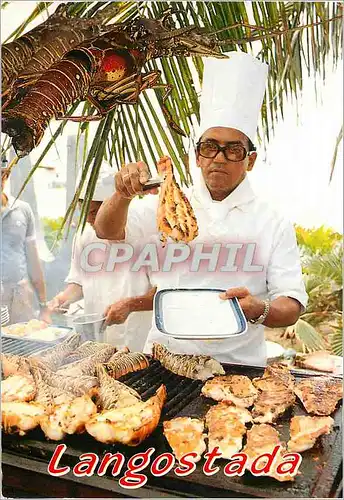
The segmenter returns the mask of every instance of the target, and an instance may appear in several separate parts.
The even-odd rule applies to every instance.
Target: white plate
[[[225,300],[220,300],[219,295],[223,290],[219,289],[165,289],[160,291],[155,295],[154,306],[154,314],[156,327],[161,332],[174,338],[182,339],[205,340],[218,340],[240,335],[244,334],[247,329],[247,322],[237,299]]]

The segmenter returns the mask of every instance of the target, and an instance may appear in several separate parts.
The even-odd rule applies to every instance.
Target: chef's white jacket
[[[96,248],[85,257],[83,257],[83,251],[88,245],[92,244],[109,247],[109,243],[105,240],[101,240],[97,237],[93,228],[87,223],[83,232],[78,232],[74,238],[70,271],[65,282],[78,284],[82,287],[84,298],[84,306],[85,314],[104,313],[107,306],[123,298],[145,295],[151,287],[147,274],[143,272],[132,275],[125,266],[116,268],[111,272],[105,270],[107,261],[105,257],[108,253],[108,249],[104,251]],[[152,322],[152,311],[147,311],[131,313],[124,324],[109,326],[105,332],[105,341],[119,347],[128,346],[131,351],[142,351]],[[88,272],[83,263],[86,258],[91,267],[100,264],[104,267],[99,272]]]
[[[189,265],[175,265],[170,272],[165,272],[160,269],[150,274],[150,282],[159,289],[168,288],[217,288],[225,290],[234,287],[247,287],[252,295],[273,300],[280,296],[291,297],[298,300],[304,310],[307,304],[307,297],[302,277],[298,247],[293,226],[263,200],[254,193],[247,178],[224,200],[220,202],[213,201],[200,174],[188,196],[198,221],[199,236],[189,244],[194,249],[197,242],[206,244],[223,243],[256,244],[253,263],[263,266],[263,270],[259,272],[245,272],[238,266],[238,271],[218,272],[209,272],[204,269],[197,272],[190,272]],[[266,351],[264,339],[264,326],[249,324],[247,332],[240,336],[223,340],[203,341],[195,341],[174,339],[158,331],[153,318],[152,324],[145,347],[145,352],[150,352],[153,341],[164,344],[175,353],[208,354],[223,362],[266,365]],[[143,204],[132,203],[129,210],[126,231],[126,242],[142,246],[146,243],[152,243],[161,248],[157,226],[157,218],[158,196],[147,195]]]

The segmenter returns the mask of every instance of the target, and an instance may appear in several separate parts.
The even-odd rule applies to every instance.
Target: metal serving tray
[[[1,332],[1,337],[5,338],[35,342],[39,342],[45,344],[54,344],[63,340],[72,333],[73,329],[69,327],[54,325],[49,325],[46,329],[38,330],[26,335],[14,335],[7,333]],[[53,329],[57,331],[54,336],[51,332],[51,337],[48,341],[44,336],[45,330],[47,337],[49,333],[49,329]],[[15,325],[28,324],[24,322],[19,323],[19,322]],[[13,325],[9,325],[4,328],[8,328]]]
[[[244,334],[247,330],[247,322],[239,303],[237,299],[222,300],[217,296],[225,290],[219,289],[182,289],[164,289],[157,292],[154,302],[154,314],[156,327],[161,332],[173,338],[191,340],[210,340],[223,339]]]

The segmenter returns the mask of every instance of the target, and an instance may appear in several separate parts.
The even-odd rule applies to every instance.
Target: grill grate
[[[36,341],[20,339],[15,339],[2,337],[1,342],[1,349],[4,354],[8,354],[25,356],[29,356],[52,347],[52,345],[48,345],[42,342]]]

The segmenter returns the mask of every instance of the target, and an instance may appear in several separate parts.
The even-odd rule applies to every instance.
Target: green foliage
[[[287,339],[292,331],[301,343],[304,352],[310,352],[323,349],[324,345],[335,354],[340,353],[341,345],[342,325],[341,321],[342,309],[342,297],[343,285],[342,274],[343,252],[343,239],[342,235],[322,225],[318,228],[306,229],[300,226],[296,226],[297,241],[300,246],[304,280],[309,299],[306,313],[302,315],[299,321],[285,332]]]
[[[60,234],[63,222],[63,217],[59,217],[56,219],[46,217],[41,218],[42,223],[44,232],[44,237],[47,245],[50,251],[54,250],[55,254],[57,250],[55,245],[57,241],[59,234]]]
[[[302,253],[305,255],[323,255],[328,253],[335,249],[342,240],[342,235],[334,231],[330,228],[327,228],[323,225],[318,228],[306,229],[297,225],[295,227],[297,240],[298,244],[301,248]]]

